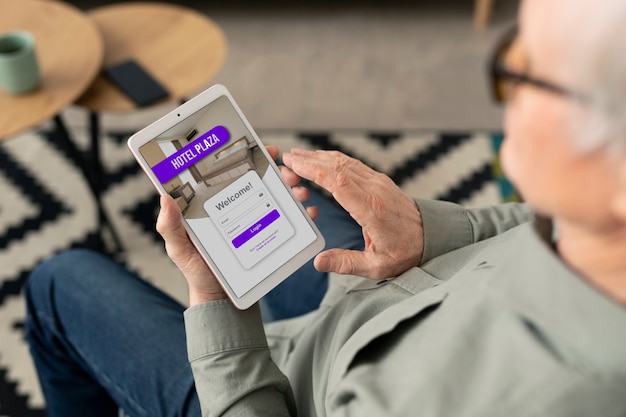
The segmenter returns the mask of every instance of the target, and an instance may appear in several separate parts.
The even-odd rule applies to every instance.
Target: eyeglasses
[[[516,86],[525,83],[551,92],[555,94],[572,98],[581,99],[585,97],[568,89],[543,80],[532,77],[522,72],[515,71],[506,65],[511,63],[520,64],[520,67],[525,69],[527,62],[518,40],[518,31],[516,26],[506,33],[497,45],[497,47],[490,60],[489,69],[491,80],[493,96],[498,103],[503,103],[507,101],[511,98]]]

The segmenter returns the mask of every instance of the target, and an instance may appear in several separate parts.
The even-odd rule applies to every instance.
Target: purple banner
[[[275,209],[269,213],[256,222],[245,231],[233,239],[232,243],[235,248],[238,248],[244,244],[267,227],[272,223],[277,220],[280,216],[279,212]]]
[[[230,134],[224,126],[216,126],[162,161],[152,167],[153,172],[161,183],[165,183],[181,173],[221,147],[230,140]]]

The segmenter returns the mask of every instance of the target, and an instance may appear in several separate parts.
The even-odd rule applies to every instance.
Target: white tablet
[[[294,197],[289,186],[284,183],[276,165],[226,88],[221,85],[215,85],[130,137],[127,145],[159,194],[169,193],[175,200],[181,210],[183,221],[190,238],[235,305],[242,310],[249,307],[323,249],[324,239],[302,205]]]

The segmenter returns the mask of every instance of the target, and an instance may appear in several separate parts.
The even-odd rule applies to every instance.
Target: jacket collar
[[[512,245],[501,245],[502,250],[488,251],[490,257],[481,261],[492,264],[494,269],[487,287],[497,296],[507,300],[514,310],[532,322],[541,336],[556,344],[561,353],[577,361],[580,365],[612,372],[626,373],[626,308],[593,286],[584,278],[568,267],[554,250],[552,221],[544,218],[538,218],[533,222],[519,227],[515,234],[517,243]]]

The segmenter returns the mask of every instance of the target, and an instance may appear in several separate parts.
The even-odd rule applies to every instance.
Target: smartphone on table
[[[323,237],[300,202],[296,200],[289,186],[284,182],[276,165],[227,89],[216,84],[130,137],[128,143],[130,150],[158,192],[171,194],[180,209],[184,225],[191,240],[236,307],[247,309],[323,249],[325,243]]]

